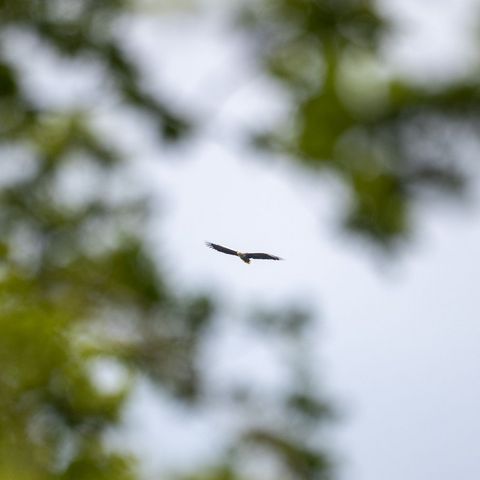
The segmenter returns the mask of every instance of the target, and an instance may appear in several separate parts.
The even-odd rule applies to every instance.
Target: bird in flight
[[[227,248],[210,242],[205,242],[208,247],[223,253],[240,257],[241,260],[249,265],[251,259],[258,259],[279,260],[284,260],[277,256],[272,255],[264,253],[244,253]]]

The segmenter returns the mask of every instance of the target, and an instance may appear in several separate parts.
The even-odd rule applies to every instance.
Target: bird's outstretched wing
[[[208,247],[223,253],[237,256],[238,255],[236,251],[230,249],[219,245],[208,242],[206,242],[206,244]]]
[[[245,253],[245,255],[247,258],[254,259],[260,259],[279,260],[283,260],[283,259],[277,256],[272,255],[264,253]]]

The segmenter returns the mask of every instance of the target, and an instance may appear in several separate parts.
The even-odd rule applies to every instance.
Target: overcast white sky
[[[204,0],[213,10],[206,18],[176,16],[160,20],[144,17],[126,26],[131,50],[147,53],[152,81],[161,92],[170,91],[174,100],[211,114],[202,136],[182,149],[160,154],[151,138],[124,128],[118,141],[126,143],[144,167],[138,180],[159,193],[160,221],[151,238],[160,241],[180,287],[206,287],[222,293],[229,304],[237,306],[263,301],[279,306],[290,300],[312,305],[321,325],[318,343],[319,374],[330,395],[336,398],[346,415],[332,433],[343,460],[339,471],[341,480],[423,480],[480,479],[480,300],[478,276],[480,261],[480,209],[478,203],[454,207],[426,205],[417,213],[418,239],[389,265],[361,245],[337,233],[333,221],[343,198],[342,189],[332,180],[293,170],[283,158],[272,162],[249,151],[234,136],[238,126],[249,127],[267,123],[286,110],[281,93],[255,71],[241,38],[231,34],[217,12],[223,3]],[[478,57],[467,41],[474,17],[472,11],[480,7],[478,0],[447,1],[382,0],[384,10],[402,20],[398,36],[385,53],[393,67],[424,82],[462,72]],[[167,416],[143,385],[126,417],[138,452],[154,471],[162,466],[156,457],[161,446],[164,465],[175,465],[186,454],[201,458],[221,442],[226,419],[213,420],[217,440],[201,441],[212,425],[210,418],[190,420],[173,404]],[[252,371],[251,363],[264,355],[258,347],[251,360],[230,355],[251,339],[234,330],[226,333],[222,354],[226,370],[217,372],[220,378]],[[282,263],[257,262],[249,266],[204,248],[206,239],[239,249],[268,251],[286,258]],[[38,89],[52,92],[47,58],[29,77]],[[256,381],[275,383],[282,375],[266,359],[264,370],[255,368]],[[91,101],[88,79],[70,78],[78,102]],[[158,431],[173,433],[159,446]],[[52,99],[62,102],[61,90],[55,90]],[[28,43],[18,42],[17,48],[29,49]]]
[[[281,94],[255,72],[241,41],[218,24],[215,14],[204,21],[171,19],[160,30],[153,19],[144,19],[135,26],[132,44],[158,56],[159,67],[151,70],[160,86],[181,93],[185,102],[203,95],[203,109],[212,112],[211,123],[197,143],[169,156],[170,164],[162,162],[148,145],[143,149],[151,185],[158,185],[167,214],[162,220],[158,238],[164,239],[180,285],[205,286],[222,292],[234,306],[264,300],[275,303],[290,299],[314,305],[323,330],[318,339],[319,374],[346,414],[344,420],[335,426],[334,437],[343,461],[340,471],[341,480],[423,480],[427,478],[477,480],[480,474],[480,299],[478,284],[480,257],[480,210],[477,203],[465,208],[427,205],[417,213],[418,236],[415,242],[388,265],[360,245],[335,233],[333,226],[334,213],[342,201],[342,190],[330,179],[318,179],[304,173],[292,171],[286,162],[257,159],[231,136],[237,125],[248,126],[268,121],[284,110]],[[424,82],[443,80],[466,70],[477,57],[468,42],[477,1],[382,1],[383,8],[400,19],[399,35],[386,52],[393,67]],[[205,249],[205,239],[241,249],[263,249],[287,258],[282,264],[259,263],[248,266]],[[137,406],[129,414],[138,421],[135,411],[151,408],[155,414],[136,428],[146,439],[140,450],[153,467],[156,449],[147,447],[167,419],[151,422],[160,412],[139,394]],[[186,435],[172,424],[172,436],[164,447],[173,465],[179,456],[172,439],[185,446]],[[252,371],[247,360],[227,364],[234,370]],[[204,454],[206,446],[191,442],[191,451]],[[225,362],[236,345],[226,342]],[[206,426],[202,423],[189,426],[198,434]],[[174,45],[178,55],[164,57]],[[266,366],[263,377],[276,376]]]

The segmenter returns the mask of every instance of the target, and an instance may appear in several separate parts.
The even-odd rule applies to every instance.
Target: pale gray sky
[[[321,325],[313,338],[323,384],[344,410],[346,416],[331,432],[341,457],[340,480],[452,480],[477,480],[480,475],[480,301],[477,270],[480,263],[480,209],[477,201],[466,208],[426,205],[417,212],[418,236],[414,243],[388,265],[358,243],[335,231],[335,213],[344,200],[344,190],[333,180],[294,170],[285,159],[261,159],[239,143],[236,128],[266,125],[287,109],[281,91],[256,72],[241,38],[231,33],[212,4],[212,14],[201,17],[138,18],[121,27],[129,32],[129,47],[140,57],[146,51],[152,83],[162,92],[172,92],[172,99],[210,114],[203,136],[181,149],[158,152],[153,131],[145,134],[130,126],[142,119],[116,117],[116,140],[132,151],[132,179],[158,193],[159,221],[152,229],[152,241],[162,241],[162,257],[182,288],[206,287],[221,293],[233,311],[263,300],[275,306],[293,300],[313,307]],[[383,8],[403,19],[400,33],[384,53],[391,66],[422,81],[443,80],[477,62],[476,52],[468,47],[474,8],[480,8],[478,0],[447,1],[382,0]],[[206,412],[202,418],[191,418],[177,405],[153,398],[148,385],[141,385],[127,414],[131,442],[151,472],[213,455],[230,429],[238,428],[229,412]],[[284,378],[274,355],[238,326],[227,325],[220,331],[215,353],[222,360],[213,375],[218,383],[254,372],[253,382],[280,389]],[[45,92],[45,101],[103,103],[108,113],[109,99],[90,97],[95,77],[80,78],[68,72],[52,80],[48,72],[55,59],[39,57],[25,65],[33,89]],[[286,262],[245,264],[207,249],[203,241],[214,241],[234,248],[266,250],[286,258]],[[12,55],[34,48],[27,38],[16,38]],[[56,80],[61,85],[50,100],[47,94]],[[99,123],[112,122],[110,115],[101,113]],[[162,440],[157,433],[167,431],[172,434]],[[237,353],[248,350],[248,358]]]
[[[234,306],[265,300],[277,304],[288,299],[312,303],[322,324],[317,349],[322,380],[345,412],[344,420],[336,425],[332,434],[343,461],[340,470],[341,480],[422,480],[426,478],[476,480],[480,474],[480,298],[477,279],[480,262],[480,211],[478,203],[467,208],[426,205],[417,214],[418,236],[414,243],[388,266],[358,244],[337,234],[333,226],[334,213],[343,200],[342,188],[333,181],[293,171],[285,161],[266,162],[239,145],[232,133],[236,127],[266,124],[286,109],[281,94],[256,73],[240,40],[218,25],[216,14],[211,20],[188,22],[189,35],[185,35],[184,19],[169,20],[167,30],[157,28],[154,20],[146,18],[135,27],[137,48],[158,52],[160,68],[153,72],[165,88],[182,91],[186,102],[202,93],[205,111],[215,112],[205,137],[170,158],[170,165],[155,157],[149,166],[150,181],[167,194],[168,216],[162,217],[159,238],[165,239],[179,285],[206,286],[222,293]],[[442,81],[467,70],[476,59],[467,39],[472,27],[474,1],[450,2],[382,1],[385,11],[397,14],[403,26],[385,54],[392,67],[423,82]],[[233,327],[233,333],[225,333],[224,346],[217,351],[228,374],[218,373],[220,381],[252,371],[249,361],[234,354],[250,346],[259,382],[281,383],[281,371]],[[282,264],[259,263],[248,266],[204,248],[205,239],[241,249],[263,249],[287,258]],[[154,467],[155,449],[148,450],[149,440],[162,425],[145,420],[137,430],[151,432],[141,449]],[[215,420],[207,416],[217,433],[232,427],[228,415]],[[165,62],[164,53],[155,46],[163,44],[166,51],[176,44],[179,53]],[[206,444],[190,441],[190,454],[205,454]],[[178,446],[185,444],[185,427],[169,426],[178,432]],[[207,423],[197,421],[192,430],[207,436]],[[172,465],[182,456],[169,439]],[[159,156],[146,146],[145,159]],[[258,372],[259,357],[266,368]],[[195,72],[189,65],[194,54]],[[210,78],[217,84],[208,89]]]

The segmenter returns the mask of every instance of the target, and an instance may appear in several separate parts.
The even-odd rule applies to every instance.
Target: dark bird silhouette
[[[206,241],[206,245],[210,248],[223,253],[240,257],[241,260],[249,265],[251,259],[258,259],[279,260],[284,260],[277,256],[272,255],[265,253],[244,253],[237,251],[215,244]]]

